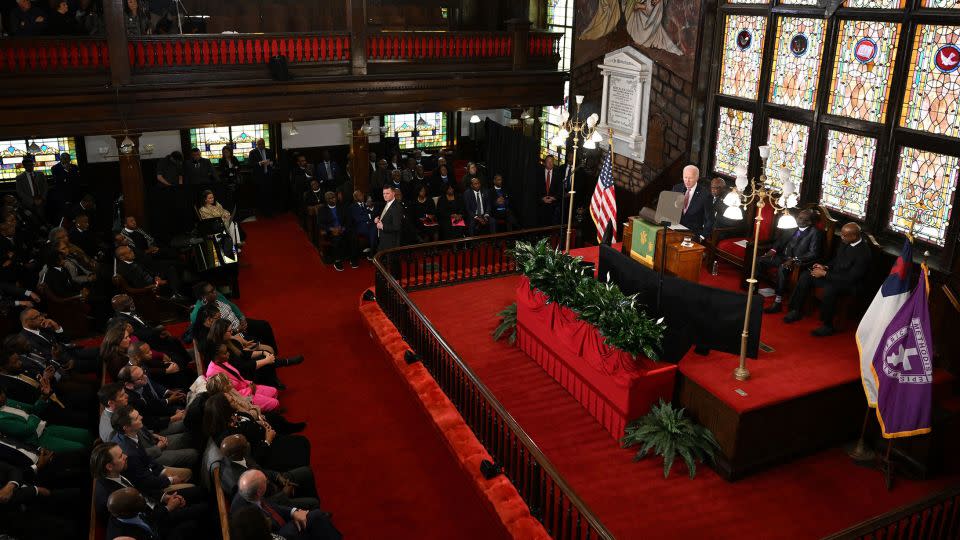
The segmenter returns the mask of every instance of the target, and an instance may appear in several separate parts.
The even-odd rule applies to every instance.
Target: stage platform
[[[519,277],[513,276],[415,292],[410,295],[448,342],[501,401],[601,520],[620,538],[701,538],[708,530],[710,538],[813,538],[823,536],[921,497],[957,480],[949,477],[925,482],[899,481],[895,491],[886,492],[879,472],[853,465],[839,448],[830,448],[779,466],[753,459],[757,452],[775,456],[774,463],[794,456],[779,447],[769,448],[768,440],[791,440],[791,425],[773,425],[771,418],[787,418],[796,426],[818,430],[830,422],[843,423],[843,437],[856,432],[863,414],[862,393],[857,401],[856,347],[849,331],[820,341],[809,335],[815,320],[784,326],[778,317],[765,320],[761,340],[776,349],[748,365],[755,377],[741,384],[731,376],[737,357],[723,352],[700,357],[691,352],[681,361],[679,392],[704,423],[731,426],[733,457],[742,457],[755,474],[730,484],[724,462],[718,468],[722,475],[705,466],[698,467],[696,480],[689,480],[684,464],[676,463],[669,479],[664,479],[659,458],[633,463],[633,451],[619,448],[606,431],[573,397],[518,348],[492,341],[491,332],[498,322],[495,313],[512,302]],[[717,276],[703,275],[703,283],[736,288],[738,276],[732,269]],[[790,442],[795,452],[810,453],[824,442],[809,446],[798,436]],[[818,410],[809,400],[835,404],[833,410]],[[716,430],[719,439],[729,436]]]

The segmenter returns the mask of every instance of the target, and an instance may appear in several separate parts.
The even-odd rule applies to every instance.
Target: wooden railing
[[[381,32],[367,37],[367,58],[371,61],[429,59],[454,59],[510,57],[512,53],[512,34],[499,32],[479,33],[468,33],[454,32],[450,33],[420,32]]]
[[[534,241],[547,236],[558,245],[563,235],[559,226],[459,240],[430,243],[385,251],[374,258],[377,302],[424,364],[480,441],[516,488],[532,513],[555,539],[613,539],[612,535],[565,481],[557,470],[523,429],[445,340],[407,295],[408,290],[431,287],[512,274],[519,270],[509,250],[520,240]]]
[[[136,70],[149,70],[154,68],[229,65],[266,64],[273,56],[284,55],[289,64],[327,62],[344,62],[350,59],[350,34],[329,34],[243,35],[179,35],[132,38],[128,44],[130,65]]]
[[[907,540],[954,540],[960,537],[960,485],[956,485],[919,501],[881,515],[827,537],[823,540],[884,540],[888,539]]]
[[[75,37],[61,39],[53,38],[21,39],[9,38],[0,39],[0,73],[24,73],[85,70],[104,71],[109,69],[109,51],[106,39]]]

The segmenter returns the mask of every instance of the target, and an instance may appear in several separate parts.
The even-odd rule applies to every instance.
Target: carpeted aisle
[[[430,421],[362,327],[357,308],[359,293],[373,282],[373,268],[364,261],[360,268],[339,272],[323,264],[292,216],[286,216],[244,225],[248,236],[243,255],[241,309],[251,317],[269,320],[275,329],[282,355],[304,354],[307,360],[299,366],[279,370],[288,390],[281,393],[281,404],[288,408],[287,418],[310,422],[304,434],[312,441],[312,463],[323,508],[334,513],[334,522],[347,538],[367,539],[380,538],[439,539],[459,538],[502,539],[506,533],[488,511]]]
[[[578,493],[619,539],[688,538],[777,538],[804,539],[821,537],[912,501],[947,484],[951,478],[919,483],[898,478],[894,491],[886,492],[880,473],[852,465],[842,451],[833,448],[730,484],[706,466],[698,467],[696,479],[689,480],[685,466],[677,461],[669,478],[664,480],[660,458],[632,463],[633,451],[620,449],[610,435],[566,391],[520,350],[489,337],[498,322],[495,313],[513,301],[518,277],[507,277],[413,293],[412,297],[458,354],[465,360],[530,435]],[[470,314],[467,325],[463,314]]]

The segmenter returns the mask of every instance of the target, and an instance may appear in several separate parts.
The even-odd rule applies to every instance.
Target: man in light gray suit
[[[17,196],[24,208],[34,211],[42,211],[46,198],[48,190],[48,183],[45,174],[34,171],[35,159],[33,155],[28,154],[23,157],[22,163],[24,171],[15,178]]]

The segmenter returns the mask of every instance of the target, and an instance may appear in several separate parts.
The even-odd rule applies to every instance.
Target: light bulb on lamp
[[[559,132],[558,133],[558,137],[565,140],[569,137],[570,133],[566,128],[561,128]]]
[[[591,138],[584,142],[583,147],[584,149],[588,149],[591,150],[596,149],[596,142]]]
[[[599,143],[603,141],[603,137],[601,133],[599,131],[595,131],[591,137],[591,141],[595,143]]]
[[[768,145],[764,145],[758,147],[759,154],[761,159],[765,162],[769,157],[770,152],[770,148]]]
[[[722,201],[726,206],[731,207],[738,207],[740,204],[740,198],[735,191],[729,191]]]
[[[479,116],[474,114],[474,115],[471,116],[470,121],[471,124],[476,124],[481,122],[481,120]]]
[[[795,189],[795,185],[791,178],[790,170],[785,167],[781,167],[779,171],[779,179],[784,195],[788,196],[794,193]]]
[[[134,151],[135,145],[133,141],[129,136],[125,136],[125,137],[121,143],[119,149],[121,153],[126,154],[130,154]]]
[[[793,229],[799,227],[795,217],[789,213],[785,212],[779,219],[777,225],[777,229]]]
[[[562,123],[566,123],[569,119],[570,115],[568,110],[564,109],[561,113],[561,119]]]
[[[747,169],[745,165],[740,165],[735,168],[735,178],[736,176],[735,184],[738,191],[742,193],[746,188],[749,183],[747,176]]]
[[[581,105],[583,103],[584,99],[584,95],[576,95],[575,98],[577,105]]]
[[[733,205],[729,205],[723,214],[723,217],[733,220],[743,220],[743,213],[740,207]]]
[[[587,124],[588,128],[593,129],[596,125],[599,119],[599,116],[595,113],[590,115],[587,119]]]

